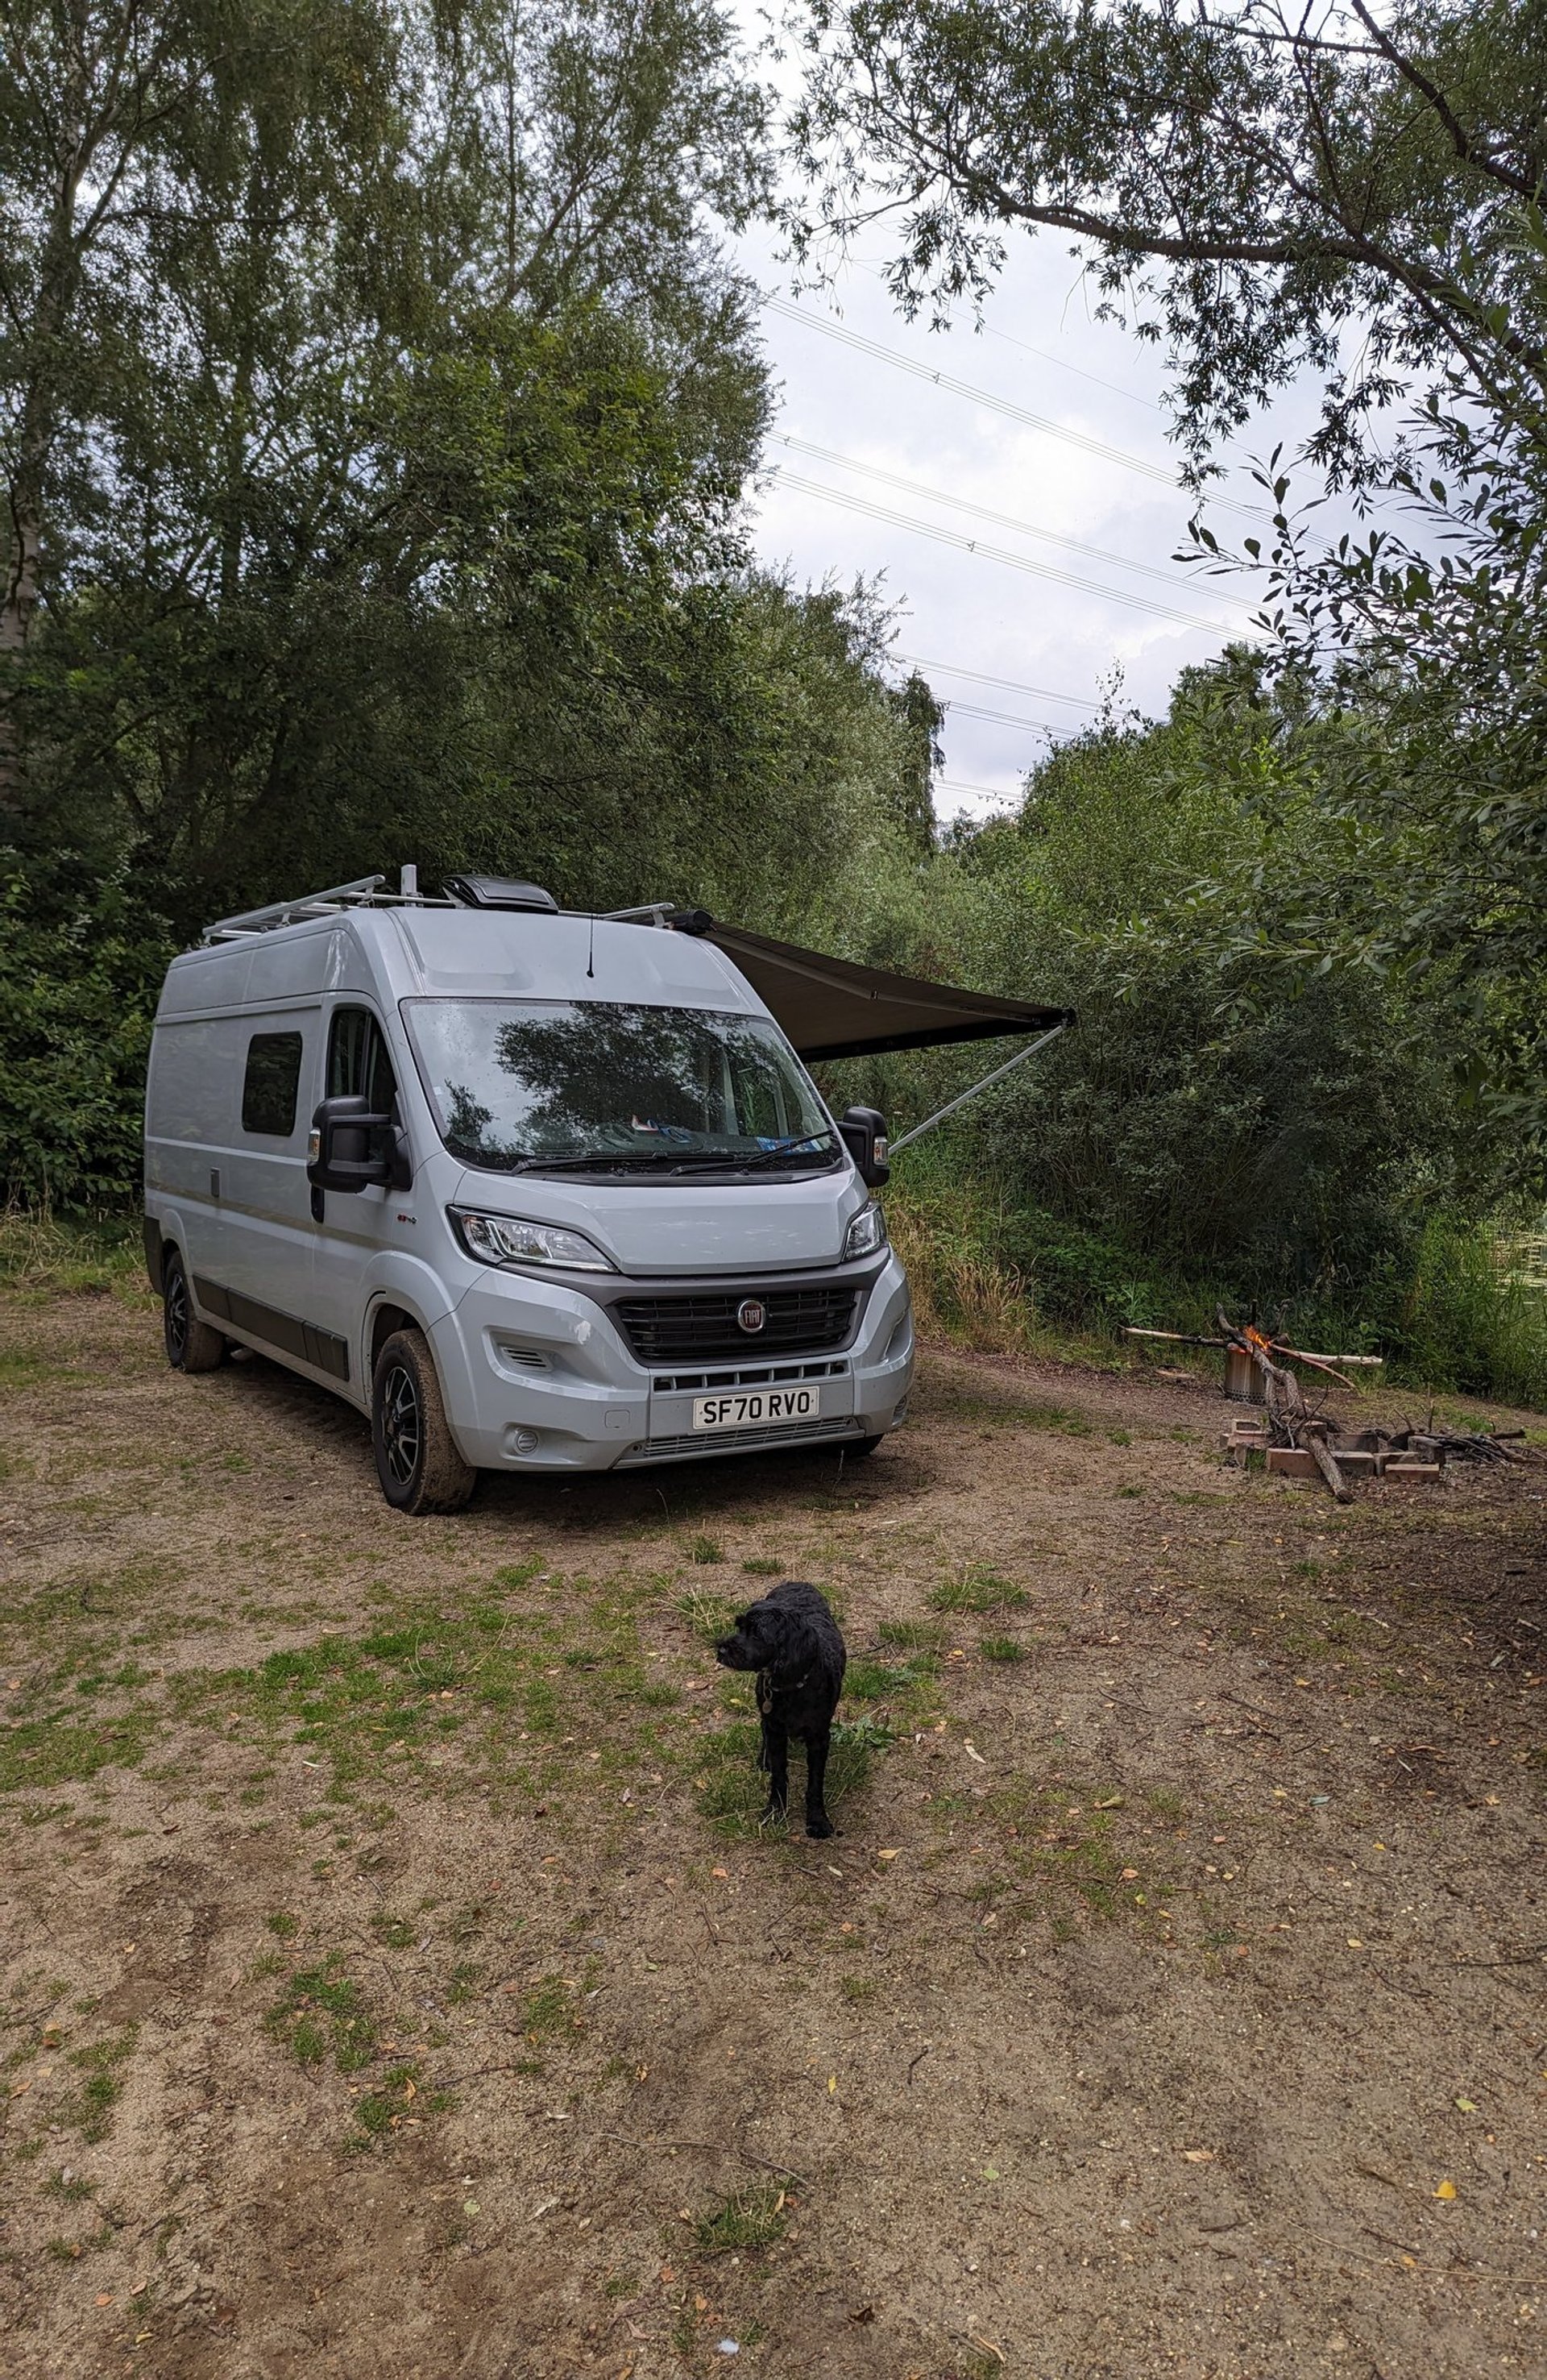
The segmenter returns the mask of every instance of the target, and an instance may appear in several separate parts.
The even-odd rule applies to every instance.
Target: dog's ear
[[[769,1666],[777,1670],[801,1668],[811,1658],[816,1648],[816,1634],[802,1618],[777,1606],[767,1606],[766,1609],[767,1638],[772,1648]]]

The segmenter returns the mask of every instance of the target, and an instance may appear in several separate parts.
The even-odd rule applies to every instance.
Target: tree
[[[794,128],[815,196],[790,218],[801,255],[895,216],[890,282],[904,309],[988,290],[1013,227],[1070,236],[1108,312],[1169,349],[1172,403],[1193,487],[1205,492],[1215,443],[1283,383],[1309,367],[1323,377],[1323,417],[1302,456],[1263,470],[1272,537],[1244,540],[1245,558],[1270,573],[1263,624],[1298,695],[1333,726],[1314,783],[1324,829],[1297,861],[1296,899],[1278,905],[1278,961],[1301,974],[1334,960],[1416,972],[1457,965],[1474,1008],[1494,1023],[1489,1069],[1522,1120],[1547,1125],[1536,994],[1547,955],[1547,718],[1538,626],[1547,577],[1547,21],[1545,0],[1410,0],[1388,13],[1348,0],[1290,15],[1271,0],[1218,8],[1205,0],[811,0],[808,89]],[[1321,481],[1352,492],[1361,524],[1329,551],[1314,533]],[[1191,554],[1207,568],[1234,566],[1200,516]],[[1301,510],[1292,493],[1299,464],[1323,475]]]
[[[1539,216],[1547,159],[1547,8],[1542,0],[1412,0],[1383,19],[1362,0],[1290,14],[1270,0],[1220,9],[1203,0],[810,0],[809,88],[794,128],[817,200],[791,217],[801,248],[896,216],[891,283],[903,306],[988,288],[1015,225],[1070,235],[1110,311],[1127,311],[1142,336],[1167,341],[1178,368],[1173,401],[1195,456],[1308,360],[1325,373],[1328,400],[1319,452],[1340,470],[1370,468],[1358,434],[1365,414],[1426,373],[1462,386],[1486,411],[1544,430],[1547,356],[1540,265],[1519,236]],[[1362,335],[1358,369],[1345,370],[1337,334],[1352,323]]]

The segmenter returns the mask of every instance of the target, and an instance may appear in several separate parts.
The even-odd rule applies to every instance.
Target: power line
[[[1152,412],[1162,413],[1164,408],[1154,399],[1120,386],[1054,353],[1020,339],[985,321],[976,326],[984,333],[1055,365]],[[889,290],[886,276],[873,266],[852,260],[857,268]]]
[[[1134,561],[1023,521],[1001,512],[950,494],[781,431],[769,434],[791,449],[902,491],[925,501],[937,503],[1132,573],[1147,576],[1173,588],[1193,584],[1178,573]]]
[[[1094,593],[1107,601],[1227,638],[1233,632],[1229,624],[1186,613],[1141,596],[1107,587],[1085,577],[984,542],[937,525],[925,522],[862,497],[835,490],[777,468],[775,475],[780,484],[818,497],[866,517],[878,520],[1021,571]]]
[[[912,654],[894,650],[890,659],[936,674],[954,676],[977,684],[1037,698],[1070,704],[1089,710],[1100,709],[1100,705],[1091,700],[952,665],[943,663]]]
[[[1111,382],[1051,352],[1021,340],[985,322],[982,326],[985,334],[1051,363],[1059,369],[1070,372],[1153,413],[1163,415],[1164,409],[1156,401]]]
[[[787,300],[768,295],[762,301],[767,310],[811,328],[911,374],[1108,461],[1131,469],[1177,492],[1181,484],[1172,471],[1042,417],[1013,403],[905,356],[840,323],[816,316]],[[1264,517],[1260,509],[1216,494],[1207,500],[1216,507],[1253,517]]]
[[[936,790],[955,793],[975,797],[983,797],[997,801],[1009,801],[1015,798],[1014,794],[1000,788],[991,788],[953,780],[943,778],[936,781]]]
[[[968,703],[952,700],[945,706],[949,716],[961,716],[1002,725],[1057,735],[1059,730],[1050,722],[1022,718],[988,710]]]

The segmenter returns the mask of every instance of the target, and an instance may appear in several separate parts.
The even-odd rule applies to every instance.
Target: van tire
[[[163,1336],[168,1361],[173,1368],[190,1374],[206,1373],[218,1367],[224,1360],[228,1347],[224,1336],[196,1317],[181,1255],[174,1246],[165,1247],[163,1257]]]
[[[412,1515],[459,1511],[468,1502],[477,1482],[477,1471],[465,1461],[451,1434],[436,1369],[427,1340],[417,1329],[406,1328],[391,1334],[379,1352],[373,1374],[372,1436],[379,1479],[385,1498],[394,1509]]]

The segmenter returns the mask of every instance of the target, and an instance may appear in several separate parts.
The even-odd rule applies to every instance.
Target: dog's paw
[[[787,1804],[770,1799],[760,1814],[759,1823],[764,1824],[781,1822],[787,1817]]]
[[[805,1829],[807,1836],[812,1839],[826,1840],[833,1837],[836,1830],[830,1819],[824,1814],[807,1816]]]

